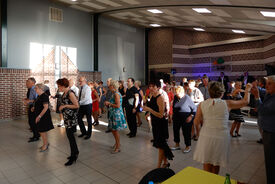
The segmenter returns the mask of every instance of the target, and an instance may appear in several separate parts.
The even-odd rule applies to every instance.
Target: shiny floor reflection
[[[121,136],[121,152],[117,154],[110,154],[110,147],[115,143],[111,133],[105,133],[107,123],[106,118],[101,118],[100,125],[94,127],[91,140],[85,140],[81,138],[76,138],[79,147],[80,153],[77,163],[70,167],[65,167],[66,158],[69,154],[69,147],[64,128],[55,127],[55,129],[49,132],[49,138],[50,146],[48,152],[40,153],[38,149],[41,145],[41,140],[33,143],[26,143],[31,134],[28,129],[27,121],[25,119],[0,122],[0,184],[20,183],[21,184],[32,184],[36,183],[43,184],[61,184],[65,183],[70,184],[84,184],[88,183],[97,184],[114,184],[118,183],[125,184],[136,184],[146,173],[155,168],[157,161],[158,152],[151,144],[152,135],[148,130],[148,126],[144,119],[142,125],[138,130],[137,137],[129,139],[126,135],[128,130],[120,132]],[[256,143],[259,136],[258,130],[255,124],[245,124],[241,128],[242,137],[232,139],[231,144],[230,164],[228,168],[222,168],[220,174],[230,173],[232,178],[251,184],[261,184],[266,183],[265,176],[263,146]],[[191,141],[193,150],[187,154],[183,154],[181,150],[174,152],[176,158],[171,163],[171,169],[177,172],[188,166],[190,166],[202,169],[202,165],[192,160],[192,156],[196,142]],[[173,146],[173,141],[172,126],[169,126],[170,132],[169,144]],[[183,138],[181,135],[181,146],[184,147]],[[55,124],[59,124],[58,123],[54,114]]]

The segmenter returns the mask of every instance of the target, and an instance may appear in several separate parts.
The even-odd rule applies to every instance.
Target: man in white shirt
[[[204,101],[204,99],[203,95],[199,89],[195,87],[195,82],[194,80],[190,80],[189,83],[190,92],[190,96],[195,105],[198,106],[200,102]]]
[[[79,82],[79,83],[81,87],[79,93],[79,105],[80,105],[78,113],[78,123],[82,134],[77,137],[81,137],[85,136],[84,140],[85,139],[86,140],[90,138],[92,133],[92,120],[91,122],[92,105],[91,88],[87,85],[87,81],[85,77],[80,77]],[[86,116],[88,125],[88,129],[87,132],[83,121],[84,120],[82,120],[85,114]]]
[[[200,87],[198,87],[202,94],[203,94],[204,100],[208,100],[206,99],[210,98],[208,90],[208,82],[209,80],[207,76],[203,76],[202,79],[202,83],[198,86]]]
[[[74,92],[77,98],[78,98],[79,92],[79,88],[75,86],[74,81],[75,80],[71,79],[69,81],[69,85],[70,89]]]

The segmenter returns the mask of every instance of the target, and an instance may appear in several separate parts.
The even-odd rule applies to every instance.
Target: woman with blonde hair
[[[232,124],[230,132],[231,137],[235,137],[242,136],[239,134],[239,130],[242,122],[244,122],[244,119],[241,113],[241,110],[239,109],[234,109],[230,111],[229,118],[230,120],[234,120],[234,122]],[[241,92],[245,92],[243,91],[245,90],[241,89],[242,85],[242,82],[240,81],[236,81],[235,84],[235,88],[231,94],[230,95],[233,101],[234,100],[240,100],[242,99]],[[235,136],[234,133],[234,129],[235,131]]]
[[[249,103],[249,99],[251,87],[251,83],[247,85],[245,91],[245,95],[243,99],[238,101],[230,100],[225,100],[221,99],[223,96],[225,91],[224,87],[222,83],[215,81],[213,81],[208,84],[208,90],[210,98],[199,104],[195,118],[194,122],[197,129],[198,141],[193,157],[193,159],[203,164],[204,170],[210,172],[217,174],[219,173],[220,166],[226,167],[228,160],[230,143],[230,139],[228,125],[229,111],[232,109],[238,109],[248,104]]]
[[[189,96],[185,94],[184,88],[181,86],[176,86],[175,89],[175,94],[173,105],[173,129],[174,137],[175,147],[172,148],[172,150],[180,150],[180,128],[182,128],[182,132],[183,134],[186,147],[182,150],[184,154],[185,153],[189,153],[191,150],[191,133],[193,122],[193,118],[196,113],[196,106],[192,100]]]
[[[35,122],[37,125],[38,130],[41,136],[43,141],[43,145],[40,148],[40,152],[44,152],[44,151],[48,150],[49,145],[47,137],[47,132],[52,129],[54,128],[49,108],[49,96],[44,92],[45,86],[45,85],[40,83],[35,85],[35,90],[38,95],[39,95],[35,101],[33,109],[36,117]]]
[[[111,101],[105,101],[106,106],[110,107],[109,108],[109,117],[110,127],[113,135],[115,139],[115,143],[112,147],[113,150],[111,152],[112,154],[119,153],[120,151],[120,136],[118,131],[125,129],[127,126],[126,122],[122,108],[122,97],[120,93],[118,91],[119,85],[118,81],[112,80],[110,82],[109,88],[113,94],[110,100]]]

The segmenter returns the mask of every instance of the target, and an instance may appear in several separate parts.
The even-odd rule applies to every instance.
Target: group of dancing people
[[[107,80],[107,91],[103,93],[104,89],[99,87],[95,87],[95,83],[88,83],[85,77],[79,77],[80,89],[78,93],[73,90],[74,86],[68,79],[63,78],[56,81],[59,91],[63,93],[61,97],[61,103],[58,109],[62,114],[64,119],[64,123],[71,150],[71,154],[68,160],[65,164],[67,166],[72,165],[77,159],[79,152],[74,136],[76,130],[76,126],[79,125],[81,133],[78,137],[90,138],[92,133],[92,124],[97,125],[101,100],[100,97],[105,94],[104,104],[107,108],[108,126],[108,131],[112,131],[115,141],[111,153],[119,153],[121,144],[119,131],[127,128],[127,123],[130,131],[127,135],[131,138],[135,137],[137,132],[137,126],[142,123],[137,120],[137,112],[146,111],[146,118],[152,128],[153,138],[152,142],[154,147],[158,148],[159,152],[157,168],[166,168],[170,166],[168,160],[172,160],[174,156],[172,150],[180,150],[180,129],[182,129],[185,145],[182,153],[189,153],[191,150],[191,139],[198,141],[193,155],[193,159],[203,164],[204,170],[217,174],[219,173],[220,166],[226,167],[229,155],[230,137],[235,137],[240,136],[239,131],[240,123],[242,119],[239,109],[249,104],[250,100],[250,93],[254,94],[254,100],[257,108],[259,124],[263,138],[268,179],[274,181],[274,176],[270,175],[274,170],[274,157],[270,158],[274,151],[274,136],[275,128],[271,121],[270,117],[274,117],[274,108],[275,80],[275,76],[269,76],[266,80],[265,100],[260,99],[262,90],[255,82],[249,83],[246,79],[244,88],[242,82],[237,81],[229,93],[228,87],[232,83],[225,80],[224,75],[222,73],[219,81],[213,81],[209,82],[208,76],[203,76],[201,84],[197,85],[197,81],[192,80],[184,81],[182,85],[176,85],[173,83],[165,85],[162,80],[155,80],[150,82],[144,96],[141,96],[140,88],[135,87],[135,82],[133,78],[128,78],[127,83],[127,89],[124,89],[123,82],[110,79]],[[44,152],[49,148],[46,132],[54,128],[51,119],[49,107],[49,93],[46,86],[42,84],[35,84],[35,78],[29,78],[26,83],[28,88],[27,98],[23,101],[29,106],[29,123],[34,135],[29,140],[29,142],[38,141],[40,134],[44,142],[39,151]],[[168,127],[169,122],[173,122],[174,145],[171,149],[167,142],[169,138]],[[229,115],[234,121],[230,130],[228,129]],[[83,117],[86,116],[88,125],[88,130],[84,127]],[[92,111],[93,115],[95,122],[91,122]],[[228,84],[226,88],[225,83]]]

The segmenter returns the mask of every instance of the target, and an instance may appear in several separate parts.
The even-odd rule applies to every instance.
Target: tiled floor
[[[94,129],[91,140],[87,140],[76,138],[79,147],[80,153],[77,163],[70,167],[64,167],[69,151],[69,147],[64,128],[56,128],[49,132],[49,138],[50,146],[48,151],[43,153],[37,151],[42,142],[26,143],[31,134],[27,129],[28,128],[26,120],[0,121],[0,184],[12,183],[29,184],[60,184],[64,183],[73,184],[84,184],[88,183],[97,184],[114,184],[118,183],[125,184],[136,184],[146,173],[156,167],[158,151],[150,145],[151,135],[147,130],[147,126],[144,120],[142,127],[138,129],[138,134],[136,138],[129,139],[126,135],[127,131],[121,132],[121,137],[122,151],[117,154],[110,154],[110,148],[115,142],[111,133],[105,134],[106,124],[103,122]],[[258,128],[254,125],[246,125],[241,127],[241,138],[232,139],[230,158],[230,163],[228,168],[222,168],[220,174],[230,173],[232,178],[251,184],[259,184],[266,183],[263,150],[262,145],[257,144],[256,141],[259,137]],[[192,151],[188,154],[184,154],[180,151],[175,151],[175,160],[171,162],[171,169],[177,172],[188,166],[196,167],[201,169],[202,165],[192,160]],[[172,127],[170,127],[170,138],[169,143],[173,146],[173,141]],[[192,142],[194,150],[196,143]]]

